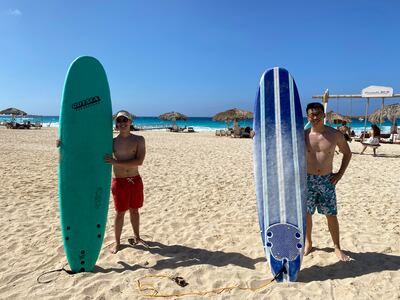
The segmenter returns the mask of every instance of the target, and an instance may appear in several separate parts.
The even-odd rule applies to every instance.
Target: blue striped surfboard
[[[255,133],[253,149],[254,167],[258,214],[262,241],[271,271],[274,276],[280,274],[277,278],[277,282],[289,282],[296,281],[303,255],[306,220],[306,207],[305,203],[306,189],[306,170],[305,147],[302,112],[300,101],[296,85],[292,77],[286,69],[276,67],[268,70],[262,75],[255,103],[254,118],[254,129]]]

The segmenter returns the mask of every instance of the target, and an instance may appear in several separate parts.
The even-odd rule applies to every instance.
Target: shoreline
[[[222,121],[212,121],[212,117],[192,117],[185,121],[176,121],[176,125],[180,127],[193,127],[196,132],[215,132],[215,130],[227,129],[227,123]],[[134,126],[172,126],[172,122],[158,120],[158,117],[136,117],[133,123]],[[52,127],[59,128],[59,117],[55,116],[45,116],[34,119],[43,124],[43,127]],[[364,121],[359,121],[353,118],[353,122],[349,123],[349,127],[359,135],[364,129]],[[390,133],[391,123],[387,120],[380,125],[379,125],[383,134],[387,134]],[[240,127],[253,127],[253,120],[238,121]],[[3,122],[10,119],[8,117],[0,116],[0,121]],[[326,125],[336,128],[341,124],[331,124],[327,123]],[[371,123],[367,122],[366,131],[370,130]],[[306,118],[304,116],[303,118],[304,127],[307,123]],[[22,119],[16,119],[18,120],[22,122]],[[230,128],[233,125],[231,121]]]
[[[227,129],[227,127],[217,127],[213,128],[207,127],[203,127],[188,125],[185,126],[189,127],[193,127],[196,133],[202,132],[215,133],[216,130],[220,130]],[[167,132],[166,129],[139,129],[141,130],[133,131],[134,132],[145,132],[149,131],[160,132]],[[50,127],[48,123],[43,123],[43,125],[42,129],[47,128],[54,128],[58,129],[59,125],[54,123],[50,124]],[[353,129],[356,135],[360,135],[364,131],[364,127],[360,127],[354,128],[353,126],[352,131]],[[390,134],[390,126],[382,126],[381,133],[384,134]],[[370,131],[370,127],[367,126],[366,131]],[[336,129],[337,127],[336,125],[335,127],[331,126]],[[0,126],[0,128],[3,127],[5,126]]]

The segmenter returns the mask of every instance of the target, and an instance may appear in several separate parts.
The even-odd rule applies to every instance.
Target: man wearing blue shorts
[[[309,122],[313,126],[305,131],[305,135],[307,159],[307,225],[304,255],[308,255],[312,249],[312,240],[311,236],[312,230],[312,216],[316,210],[321,214],[326,216],[330,233],[333,241],[335,253],[339,260],[346,261],[351,260],[341,249],[339,239],[339,225],[337,215],[336,195],[335,186],[342,177],[350,161],[352,155],[349,147],[342,133],[335,129],[324,125],[324,108],[322,104],[318,103],[309,103],[306,110]],[[336,145],[343,154],[340,170],[336,173],[333,173],[333,161]]]

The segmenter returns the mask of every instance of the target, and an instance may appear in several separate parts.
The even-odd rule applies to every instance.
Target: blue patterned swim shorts
[[[307,174],[307,212],[313,215],[317,207],[318,213],[326,215],[336,215],[337,213],[336,197],[335,186],[330,182],[330,178],[333,174],[323,175],[315,175]]]

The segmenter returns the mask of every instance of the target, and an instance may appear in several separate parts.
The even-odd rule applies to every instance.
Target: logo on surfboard
[[[90,106],[97,104],[101,101],[101,98],[99,96],[95,96],[93,97],[92,97],[79,101],[72,104],[72,108],[76,111],[84,109],[89,107]]]

